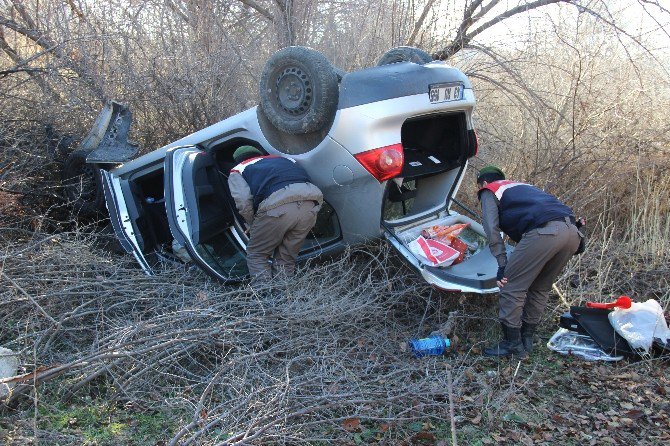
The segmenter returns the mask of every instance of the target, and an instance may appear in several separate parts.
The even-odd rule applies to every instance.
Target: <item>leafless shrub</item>
[[[598,30],[582,24],[588,31],[567,41],[561,29],[556,34],[528,44],[521,50],[495,54],[498,64],[473,66],[475,79],[508,79],[512,82],[491,83],[479,89],[488,106],[479,112],[485,118],[483,132],[493,138],[498,154],[492,152],[491,156],[507,156],[506,162],[511,168],[531,177],[541,179],[550,187],[560,187],[560,179],[577,164],[587,173],[604,168],[617,170],[626,167],[623,163],[643,157],[652,162],[661,159],[668,135],[667,126],[663,123],[664,105],[668,101],[667,86],[658,91],[654,86],[658,81],[665,85],[664,69],[638,48],[634,57],[644,60],[645,72],[641,73],[623,49],[612,42],[613,33],[608,30]],[[589,45],[580,43],[587,35],[591,40]],[[491,118],[497,115],[503,120],[495,122]],[[496,126],[488,128],[489,123],[496,122]],[[645,109],[645,118],[639,113]]]
[[[0,296],[0,321],[3,327],[2,343],[23,353],[26,372],[36,371],[37,382],[65,374],[71,384],[68,395],[102,380],[116,390],[116,399],[143,407],[169,407],[194,414],[192,420],[174,435],[173,444],[234,444],[252,441],[265,444],[285,441],[306,442],[320,438],[335,438],[343,434],[342,421],[350,417],[381,424],[447,418],[447,376],[443,359],[407,360],[406,339],[430,332],[440,324],[428,302],[439,298],[405,268],[394,265],[387,248],[371,247],[351,251],[335,260],[302,268],[296,279],[271,290],[219,285],[180,265],[166,264],[156,276],[146,276],[127,259],[117,259],[90,247],[95,244],[90,235],[75,233],[55,235],[44,235],[28,243],[9,246],[2,252],[0,275],[5,286]],[[466,355],[451,365],[456,396],[461,395],[462,373],[478,361]],[[223,435],[233,433],[225,442]]]
[[[272,1],[268,0],[103,2],[0,0],[0,102],[0,313],[0,342],[21,352],[27,377],[23,389],[34,392],[39,382],[63,375],[67,398],[99,385],[112,389],[115,400],[139,407],[167,407],[190,417],[174,435],[172,444],[298,444],[342,438],[345,419],[402,426],[383,435],[390,445],[412,436],[402,430],[406,420],[448,419],[446,362],[440,359],[409,360],[403,342],[442,326],[449,311],[459,310],[454,339],[459,353],[450,362],[458,415],[476,410],[499,415],[530,378],[516,379],[516,372],[478,374],[478,345],[494,321],[494,299],[438,295],[397,264],[384,248],[370,247],[349,252],[345,257],[301,269],[298,279],[275,291],[215,284],[195,269],[166,262],[155,276],[145,276],[128,257],[111,256],[96,247],[104,240],[95,227],[81,228],[67,216],[59,184],[60,136],[48,135],[47,127],[80,139],[106,98],[128,102],[135,115],[134,138],[148,151],[257,103],[257,76],[269,53],[286,44],[305,44],[321,50],[338,66],[349,70],[370,66],[390,47],[408,43],[441,54],[470,75],[478,98],[477,122],[482,148],[475,165],[496,162],[515,178],[544,186],[590,217],[590,247],[586,254],[574,260],[557,285],[565,304],[619,293],[658,298],[668,309],[668,160],[668,69],[646,36],[631,36],[618,27],[605,2],[557,2],[582,5],[550,6],[563,14],[547,28],[530,28],[512,43],[487,38],[480,25],[497,23],[496,2],[369,0],[357,2]],[[465,181],[462,193],[474,197],[472,181]],[[651,14],[668,14],[645,0]]]
[[[631,213],[625,220],[627,225],[621,228],[616,222],[603,217],[595,223],[586,253],[575,260],[564,274],[565,279],[561,286],[570,303],[576,303],[588,300],[596,301],[607,300],[612,296],[627,295],[641,301],[651,298],[657,299],[666,310],[670,307],[670,280],[670,226],[667,219],[668,205],[667,198],[661,191],[668,186],[668,177],[661,180],[645,178],[637,180],[637,193],[627,198],[624,207]],[[602,204],[608,206],[606,201]]]
[[[222,285],[205,277],[198,269],[166,261],[154,276],[145,276],[130,257],[113,256],[97,248],[99,236],[87,231],[55,234],[34,233],[31,239],[8,243],[0,254],[0,297],[0,343],[21,353],[25,376],[12,397],[17,403],[24,392],[38,391],[40,383],[61,376],[59,395],[68,400],[100,388],[108,401],[138,410],[170,410],[173,416],[188,414],[173,434],[172,444],[260,444],[307,443],[348,438],[347,429],[362,429],[366,426],[395,426],[381,435],[390,444],[412,439],[413,433],[404,429],[413,421],[440,423],[449,419],[447,368],[452,372],[457,424],[467,417],[496,421],[521,394],[535,374],[532,364],[522,366],[521,375],[516,363],[500,364],[498,369],[482,362],[478,352],[495,325],[494,299],[440,294],[429,288],[395,258],[386,246],[368,246],[347,252],[343,257],[303,266],[294,280],[269,289]],[[607,257],[615,251],[594,241],[589,252],[574,263],[558,284],[569,300],[584,299],[600,284],[624,287],[625,274]],[[454,346],[446,358],[413,359],[404,344],[409,338],[422,336],[450,324]],[[585,282],[571,289],[574,273]],[[667,292],[667,282],[655,288]],[[446,316],[456,310],[456,319]],[[655,268],[666,268],[661,260]],[[601,256],[599,265],[590,264]]]

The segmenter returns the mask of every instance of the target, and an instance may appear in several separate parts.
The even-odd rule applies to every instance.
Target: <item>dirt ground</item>
[[[461,370],[454,397],[454,419],[458,443],[470,445],[661,445],[670,442],[670,380],[667,372],[669,363],[658,360],[631,362],[625,360],[614,363],[592,362],[551,352],[543,345],[554,330],[553,324],[544,323],[534,355],[524,361],[483,359],[478,355],[483,342],[471,342],[489,335],[489,331],[473,331],[457,340],[457,345],[443,357],[416,359],[398,345],[397,353],[410,368],[421,367],[432,370]],[[68,403],[59,402],[62,387],[72,383],[67,379],[59,379],[41,387],[14,409],[5,408],[0,424],[0,438],[5,445],[140,445],[165,446],[188,415],[183,412],[144,407],[140,404],[116,402],[92,386]],[[300,439],[299,435],[287,444],[390,445],[427,445],[442,446],[452,444],[450,422],[447,416],[449,403],[442,393],[436,393],[434,404],[438,409],[434,415],[426,415],[417,400],[417,414],[408,413],[404,420],[380,420],[355,412],[322,428],[324,441]],[[205,438],[193,444],[228,444],[219,437]],[[251,441],[247,444],[268,444],[263,441]]]
[[[575,357],[561,356],[542,347],[527,361],[523,361],[517,370],[515,363],[501,363],[495,371],[499,386],[509,386],[509,402],[496,413],[483,413],[475,409],[467,415],[459,427],[464,432],[476,431],[482,420],[497,420],[482,426],[485,433],[478,440],[480,444],[569,445],[603,445],[607,444],[626,445],[657,445],[667,443],[670,438],[670,401],[667,396],[670,391],[670,381],[667,374],[667,366],[651,362],[629,363],[625,361],[618,363],[588,362]],[[472,373],[492,373],[478,367]],[[464,444],[477,444],[477,441],[465,440]],[[467,401],[467,395],[462,398]]]
[[[23,396],[0,408],[0,445],[167,446],[186,426],[187,434],[173,444],[210,445],[448,445],[452,444],[450,397],[457,443],[468,445],[657,445],[670,443],[670,382],[667,360],[607,363],[589,362],[549,351],[545,344],[558,327],[558,317],[601,279],[581,265],[597,265],[597,248],[567,269],[558,286],[569,295],[552,297],[533,355],[524,361],[482,359],[481,348],[498,338],[495,296],[457,296],[440,293],[427,286],[383,246],[366,247],[333,260],[307,265],[286,295],[275,301],[256,296],[244,286],[224,287],[192,268],[166,265],[154,276],[145,276],[129,255],[122,256],[101,248],[110,237],[96,225],[65,227],[32,217],[14,193],[3,193],[6,227],[0,233],[5,247],[0,254],[1,287],[0,292],[0,344],[21,351],[26,373],[40,366],[74,364],[64,374],[27,388]],[[444,356],[416,359],[407,350],[406,341],[443,326],[453,311],[458,313],[451,337],[453,345]],[[621,271],[609,270],[610,294],[624,292],[638,276],[622,266]],[[649,292],[633,296],[637,301],[660,297],[665,292],[660,273],[634,285]],[[246,430],[256,437],[246,440],[238,433]],[[61,322],[54,327],[41,311]],[[119,348],[124,355],[107,357]],[[447,370],[454,376],[450,389]]]

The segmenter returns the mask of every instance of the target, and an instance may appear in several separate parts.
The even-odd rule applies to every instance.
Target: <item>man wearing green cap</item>
[[[480,170],[477,179],[479,189],[478,196],[481,204],[483,225],[489,241],[490,248],[498,263],[497,285],[500,289],[499,314],[504,339],[496,345],[484,350],[484,355],[496,357],[513,355],[522,358],[532,351],[533,335],[546,306],[552,285],[569,260],[578,250],[581,236],[576,225],[573,211],[555,197],[531,185],[508,180],[500,169],[494,166],[486,166]],[[500,230],[518,244],[508,260]]]
[[[303,243],[315,223],[317,214],[323,202],[323,196],[320,190],[311,183],[306,171],[292,159],[274,155],[266,156],[258,149],[252,146],[240,146],[232,155],[237,164],[231,171],[228,181],[230,191],[239,212],[249,227],[250,236],[246,251],[247,265],[252,278],[252,284],[259,284],[268,281],[279,273],[289,276],[294,273],[296,258]],[[269,261],[275,255],[271,266]]]

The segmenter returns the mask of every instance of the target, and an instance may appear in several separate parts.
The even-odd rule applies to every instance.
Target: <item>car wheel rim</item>
[[[276,95],[277,101],[281,109],[287,113],[295,116],[305,114],[311,106],[313,98],[312,84],[308,75],[305,71],[297,67],[290,67],[283,70],[277,78],[276,85]]]

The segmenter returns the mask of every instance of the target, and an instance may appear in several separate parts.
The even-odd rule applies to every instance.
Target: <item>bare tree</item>
[[[490,0],[486,2],[483,0],[473,0],[472,2],[468,2],[464,11],[463,19],[457,29],[456,36],[452,39],[450,43],[436,53],[436,58],[442,60],[447,59],[468,46],[472,40],[483,32],[508,18],[539,8],[552,4],[561,3],[570,3],[570,0],[539,0],[528,2],[522,2],[518,5],[508,9],[504,7],[503,11],[492,15],[490,11],[498,11],[501,0]],[[472,29],[476,24],[476,28]]]

